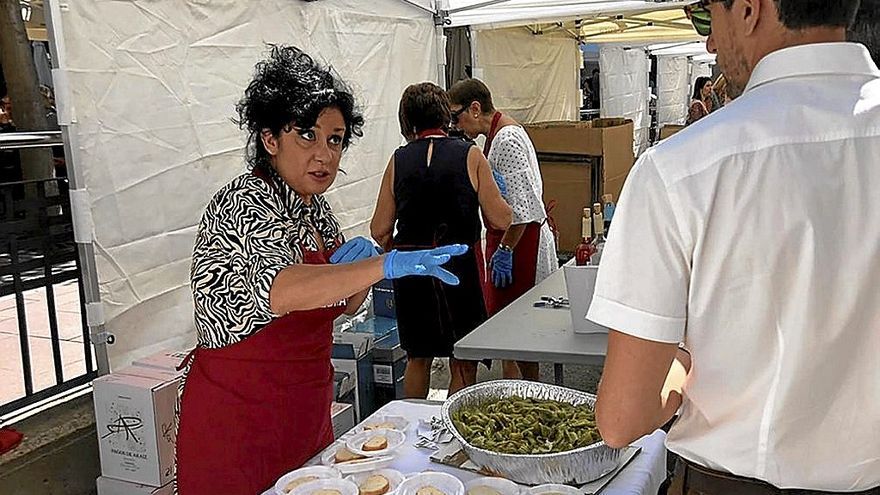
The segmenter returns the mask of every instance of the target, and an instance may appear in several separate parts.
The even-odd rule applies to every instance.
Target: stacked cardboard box
[[[177,423],[176,409],[181,375],[170,362],[169,355],[174,353],[163,352],[146,359],[157,365],[150,367],[136,364],[95,380],[93,384],[95,409],[102,474],[97,483],[99,495],[132,494],[170,494],[175,474],[174,456],[176,443]],[[170,364],[159,365],[164,360]]]
[[[544,188],[544,204],[557,203],[551,213],[559,230],[559,243],[557,247],[560,251],[573,252],[581,239],[581,220],[583,209],[599,201],[603,194],[612,194],[615,201],[618,199],[625,180],[634,163],[633,144],[633,122],[626,119],[596,119],[589,122],[546,122],[524,125],[538,153]]]

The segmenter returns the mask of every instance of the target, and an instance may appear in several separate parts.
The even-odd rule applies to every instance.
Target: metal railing
[[[0,357],[3,361],[20,359],[24,395],[0,403],[0,416],[52,397],[73,388],[89,383],[97,374],[87,320],[81,265],[73,230],[68,180],[64,178],[0,183],[0,298],[14,296],[21,356],[8,355]],[[75,280],[79,294],[82,340],[77,359],[82,358],[84,369],[73,376],[65,375],[55,291],[56,285]],[[34,329],[28,327],[28,309],[26,305],[26,295],[34,291],[43,291],[45,295],[54,384],[40,390],[35,389],[34,378],[36,373],[48,370],[35,369],[31,346]],[[58,144],[43,142],[42,146]],[[15,366],[3,366],[8,370]]]

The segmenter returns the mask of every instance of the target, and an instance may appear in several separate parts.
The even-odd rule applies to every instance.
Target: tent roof
[[[476,29],[484,29],[552,23],[623,14],[642,13],[661,10],[679,10],[685,5],[692,2],[679,0],[663,1],[625,0],[448,0],[448,8],[450,15],[451,26],[470,26]]]

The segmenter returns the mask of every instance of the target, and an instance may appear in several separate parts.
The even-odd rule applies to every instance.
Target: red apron
[[[528,224],[520,240],[514,249],[513,258],[513,280],[512,284],[504,288],[495,287],[492,281],[491,266],[487,264],[487,274],[483,278],[483,290],[488,316],[492,316],[535,286],[538,250],[540,238],[541,224],[533,222]],[[491,261],[492,257],[500,244],[505,231],[492,229],[487,229],[486,244],[486,260]]]
[[[490,261],[501,242],[506,231],[489,228],[488,223],[484,217],[484,223],[487,227],[486,246],[485,258],[487,263],[485,273],[481,269],[481,277],[488,317],[492,316],[521,296],[535,285],[538,251],[540,239],[540,223],[529,223],[519,242],[514,249],[513,262],[513,283],[505,288],[496,288],[492,281]],[[484,155],[488,158],[494,138],[498,130],[498,126],[502,113],[496,112],[492,119],[490,128],[484,148]]]
[[[178,490],[181,495],[251,495],[260,493],[272,485],[283,474],[298,467],[334,441],[330,411],[333,392],[333,370],[331,362],[333,320],[344,312],[344,306],[304,311],[296,311],[275,320],[254,334],[238,343],[217,349],[198,348],[194,351],[181,402],[180,425],[177,444]],[[304,262],[310,264],[328,264],[327,253],[305,251]]]

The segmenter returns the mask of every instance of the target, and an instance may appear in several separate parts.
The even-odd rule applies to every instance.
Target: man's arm
[[[613,448],[624,447],[642,436],[653,432],[671,419],[681,404],[681,391],[691,365],[689,354],[676,344],[650,341],[611,330],[608,339],[608,348],[596,406],[596,417],[601,436],[606,444]]]

